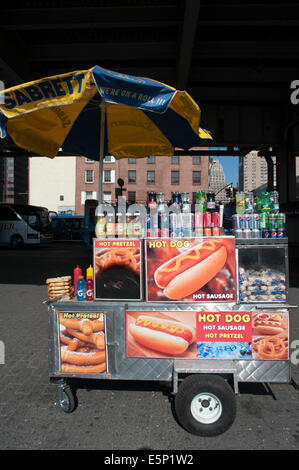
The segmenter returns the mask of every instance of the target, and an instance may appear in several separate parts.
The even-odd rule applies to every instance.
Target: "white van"
[[[26,245],[39,244],[46,241],[53,241],[53,236],[50,224],[48,210],[45,208],[34,206],[19,204],[10,204],[0,203],[0,245],[9,245],[14,248],[18,248]]]

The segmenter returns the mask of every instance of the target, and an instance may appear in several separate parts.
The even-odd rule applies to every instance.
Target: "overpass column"
[[[287,128],[282,144],[278,147],[277,158],[277,184],[281,203],[291,202],[296,200],[296,159],[294,143],[294,125]]]

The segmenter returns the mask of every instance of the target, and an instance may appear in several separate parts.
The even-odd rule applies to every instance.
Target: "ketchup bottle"
[[[94,299],[94,287],[93,280],[91,276],[88,276],[86,282],[86,301],[93,301]]]
[[[74,270],[73,278],[74,280],[74,295],[78,294],[77,293],[77,284],[79,277],[80,276],[82,275],[82,271],[80,267],[77,264],[77,266]]]

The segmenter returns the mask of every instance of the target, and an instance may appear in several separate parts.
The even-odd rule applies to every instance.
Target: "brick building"
[[[145,203],[147,199],[147,194],[149,191],[164,192],[166,200],[170,200],[172,191],[189,192],[192,201],[195,196],[196,191],[200,189],[204,190],[208,190],[208,178],[209,156],[200,156],[200,148],[197,156],[150,157],[139,159],[132,158],[128,159],[115,160],[112,156],[105,157],[103,168],[103,197],[105,201],[116,203],[115,190],[118,178],[124,179],[124,187],[127,190],[123,193],[129,203],[137,202],[141,203]],[[92,161],[83,157],[77,157],[76,174],[76,215],[84,215],[84,204],[87,199],[97,199],[98,195],[99,162]]]

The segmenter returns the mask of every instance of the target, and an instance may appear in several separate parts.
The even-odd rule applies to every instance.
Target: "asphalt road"
[[[148,449],[161,451],[241,450],[294,450],[299,448],[299,392],[293,384],[272,384],[269,388],[262,384],[240,384],[240,392],[237,398],[237,417],[232,427],[224,434],[211,438],[201,438],[188,433],[176,421],[172,407],[172,400],[167,388],[155,383],[93,380],[76,382],[77,407],[73,413],[65,414],[59,406],[56,387],[48,381],[48,322],[47,307],[42,303],[47,297],[46,278],[71,274],[77,263],[86,269],[92,261],[92,252],[81,244],[64,242],[42,247],[14,251],[4,248],[0,248],[0,264],[2,268],[0,275],[0,340],[5,352],[5,363],[0,366],[0,449],[27,450],[101,450],[107,451]],[[291,332],[290,344],[299,337],[299,308],[290,310]],[[289,298],[290,304],[299,305],[299,289],[291,286]],[[292,364],[292,377],[299,385],[299,365]],[[297,278],[293,262],[291,285]],[[299,361],[299,351],[296,356]]]

